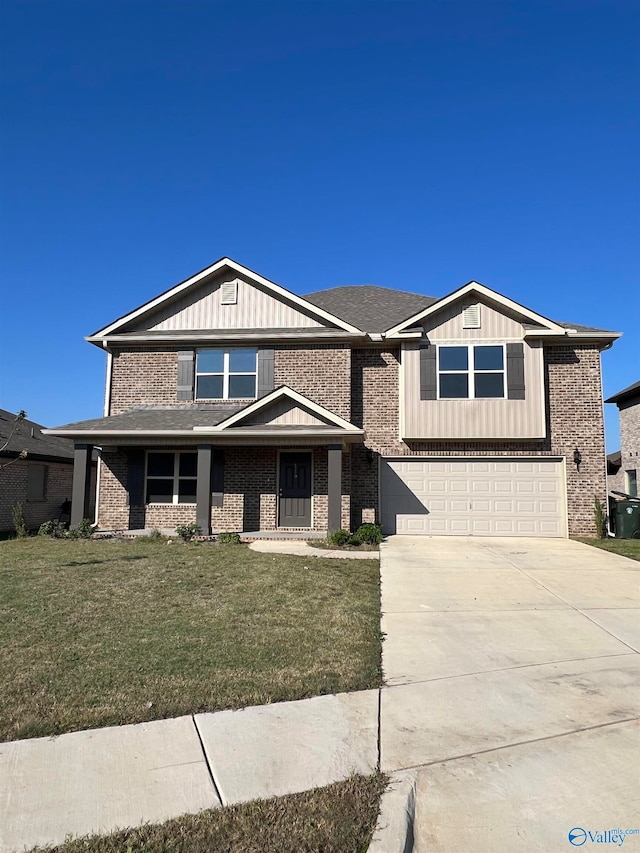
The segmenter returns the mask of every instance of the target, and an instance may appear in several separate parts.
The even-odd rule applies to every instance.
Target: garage
[[[385,534],[565,537],[567,532],[564,463],[562,458],[405,458],[381,458],[380,467],[380,515]]]

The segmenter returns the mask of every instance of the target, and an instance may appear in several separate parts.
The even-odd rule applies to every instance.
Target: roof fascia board
[[[334,324],[347,331],[357,333],[362,331],[312,304],[288,290],[272,282],[229,258],[225,257],[186,280],[105,327],[92,334],[90,338],[101,339],[140,316],[149,312],[193,286],[206,277],[221,270],[226,267],[246,276],[281,298],[285,298],[314,315]]]
[[[233,330],[224,330],[213,333],[201,332],[194,333],[193,331],[183,333],[171,332],[162,335],[134,334],[119,334],[101,337],[93,335],[83,338],[88,342],[100,346],[133,342],[138,343],[188,342],[201,341],[224,341],[247,340],[255,341],[278,340],[316,340],[365,338],[367,334],[360,332],[352,333],[345,330],[318,330],[308,334],[300,332],[277,332],[261,329],[254,332],[244,333],[238,333]]]
[[[220,430],[213,427],[200,426],[187,430],[61,430],[47,430],[50,434],[65,437],[86,439],[91,438],[97,441],[103,438],[108,440],[120,438],[126,439],[136,437],[142,440],[148,437],[171,438],[184,438],[199,439],[204,435],[222,439]],[[352,436],[361,438],[364,434],[364,430],[355,428],[349,429],[307,429],[285,430],[276,433],[272,430],[246,430],[236,433],[232,431],[222,433],[225,442],[229,439],[237,438],[258,437],[280,438],[284,439],[300,437],[319,437],[326,438]],[[73,459],[68,459],[68,463],[73,463]]]
[[[406,328],[423,319],[436,313],[456,301],[471,293],[475,293],[501,305],[533,321],[542,325],[558,334],[564,335],[566,333],[563,327],[506,297],[475,281],[471,281],[427,308],[398,324],[386,332],[386,338],[395,337]]]
[[[287,386],[282,386],[237,412],[218,424],[216,429],[220,431],[225,430],[267,407],[277,400],[284,396],[312,411],[316,414],[330,421],[343,430],[358,430],[353,424]],[[195,426],[196,430],[202,429]]]

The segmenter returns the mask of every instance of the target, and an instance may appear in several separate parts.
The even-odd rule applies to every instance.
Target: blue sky
[[[2,100],[1,405],[49,426],[101,415],[105,357],[82,337],[226,254],[299,294],[342,284],[372,283],[439,296],[474,278],[551,318],[620,330],[626,334],[602,360],[606,396],[640,379],[639,193],[639,4],[634,0],[554,2],[492,0],[289,2],[123,0],[9,0],[1,7]],[[608,405],[608,449],[617,447],[617,409]]]

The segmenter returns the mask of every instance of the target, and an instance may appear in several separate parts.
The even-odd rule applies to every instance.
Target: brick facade
[[[547,439],[513,442],[401,441],[399,437],[399,349],[387,346],[351,350],[347,344],[276,345],[274,356],[274,386],[286,385],[366,430],[365,445],[352,445],[350,453],[343,454],[342,524],[352,528],[376,518],[378,509],[378,458],[385,455],[563,456],[567,458],[567,493],[571,535],[594,533],[594,497],[605,498],[604,430],[601,393],[599,349],[593,345],[545,346]],[[273,529],[277,526],[276,509],[277,447],[226,447],[224,507],[212,509],[213,529]],[[137,347],[114,351],[110,414],[116,414],[136,405],[192,405],[177,400],[177,351],[183,347],[161,347],[152,352]],[[131,526],[166,528],[195,520],[195,506],[148,506],[144,518],[130,519],[126,499],[126,458],[123,453],[104,452],[100,493],[100,526],[125,530]],[[326,448],[314,448],[313,528],[327,529]],[[583,461],[578,472],[572,462],[575,447],[581,451]]]
[[[565,456],[567,460],[567,492],[570,535],[593,535],[595,531],[594,498],[604,499],[606,486],[603,413],[601,395],[600,356],[598,348],[590,345],[545,346],[545,367],[547,439],[521,442],[401,441],[399,437],[399,349],[354,349],[352,353],[352,422],[366,430],[366,446],[377,455],[460,456]],[[370,518],[378,505],[378,465],[367,463],[366,448],[354,448],[352,475],[352,526]],[[572,461],[575,447],[580,450],[583,460],[578,473]]]
[[[9,460],[5,458],[0,462],[4,467],[0,468],[0,532],[14,531],[12,511],[14,505],[18,502],[22,502],[24,515],[28,529],[35,530],[44,522],[59,519],[61,505],[66,500],[70,500],[72,495],[73,463],[53,462],[25,459],[6,464]],[[45,499],[37,501],[27,500],[27,488],[28,468],[34,465],[42,465],[46,466]],[[95,473],[92,480],[91,494],[95,497]],[[92,501],[92,518],[94,506]]]
[[[625,472],[636,471],[636,483],[640,478],[640,395],[633,398],[618,403],[620,426],[621,452],[621,466],[614,482],[612,477],[609,478],[609,487],[624,491],[628,488]]]

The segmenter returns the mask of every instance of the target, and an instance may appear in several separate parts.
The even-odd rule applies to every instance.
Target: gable
[[[423,319],[422,323],[413,329],[423,331],[432,340],[475,340],[490,339],[495,340],[522,339],[524,332],[523,320],[509,309],[473,295],[469,295],[445,306],[440,310]],[[475,328],[469,327],[465,320],[465,310],[479,305],[479,325]]]
[[[215,329],[312,328],[336,328],[333,324],[321,321],[309,311],[305,311],[282,298],[277,298],[263,287],[246,276],[231,270],[223,270],[206,278],[197,285],[125,326],[121,331],[179,331]],[[225,285],[235,285],[236,297],[232,303],[225,304]]]
[[[491,308],[494,313],[490,315],[497,328],[500,324],[499,315],[518,323],[522,330],[526,324],[527,333],[564,335],[566,331],[563,327],[477,282],[472,281],[403,322],[388,330],[387,337],[396,337],[408,334],[414,336],[419,333],[418,330],[432,325],[435,318],[453,308],[454,314],[443,314],[453,324],[453,328],[463,328],[462,320],[457,327],[455,317],[462,314],[464,308],[477,303]],[[443,321],[436,321],[436,326],[441,326]],[[515,335],[515,325],[510,326]]]
[[[289,398],[282,397],[260,411],[253,416],[244,420],[242,425],[249,426],[263,425],[278,426],[335,426],[329,420],[312,411],[308,407],[297,404]]]

